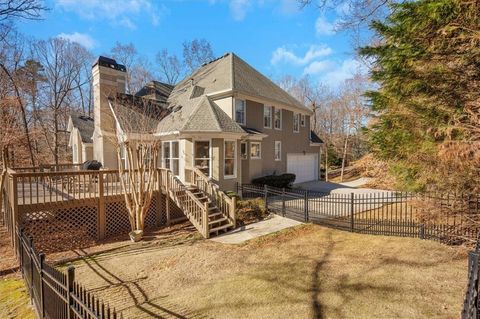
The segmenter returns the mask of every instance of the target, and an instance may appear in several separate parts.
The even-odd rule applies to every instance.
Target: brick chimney
[[[117,162],[116,149],[111,140],[114,133],[114,123],[112,114],[109,106],[108,97],[115,97],[117,93],[125,93],[126,79],[126,69],[124,65],[118,64],[115,60],[106,57],[100,56],[95,62],[92,67],[94,104],[94,114],[95,128],[93,136],[94,155],[94,159],[102,163],[104,168],[114,169],[117,168]]]

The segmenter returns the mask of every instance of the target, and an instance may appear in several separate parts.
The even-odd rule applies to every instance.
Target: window
[[[179,175],[179,142],[177,141],[166,141],[162,143],[162,150],[163,148],[162,157],[162,163],[163,167],[170,169],[173,173],[175,176]]]
[[[253,159],[260,159],[261,157],[261,143],[257,142],[251,142],[250,145],[250,158]]]
[[[208,141],[195,141],[194,144],[194,163],[195,167],[201,170],[205,175],[210,176],[210,142]]]
[[[243,142],[241,144],[241,159],[247,159],[248,156],[247,151],[247,143]]]
[[[234,141],[225,141],[224,144],[224,177],[227,178],[234,178],[236,174],[236,142]]]
[[[277,161],[281,161],[281,141],[275,141],[274,148],[274,159]]]
[[[245,100],[241,100],[235,99],[235,121],[240,124],[245,125],[246,125],[246,116],[245,118],[246,109]]]
[[[272,107],[270,106],[264,106],[264,127],[267,128],[271,128],[272,126]]]
[[[299,132],[299,128],[300,114],[294,113],[293,118],[293,132],[297,133]]]
[[[72,155],[73,163],[78,163],[79,161],[77,157],[78,156],[77,152],[78,152],[77,148],[77,144],[74,143],[72,146],[72,150],[73,154]]]
[[[303,127],[305,127],[306,123],[306,116],[303,114],[301,114],[300,120],[302,128]]]
[[[274,111],[274,128],[277,129],[281,130],[282,126],[282,110],[278,108],[275,108]]]

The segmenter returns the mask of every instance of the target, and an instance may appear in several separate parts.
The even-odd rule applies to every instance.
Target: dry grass
[[[0,318],[10,319],[11,318],[34,319],[35,317],[34,313],[30,305],[30,300],[23,282],[21,279],[12,277],[8,278],[0,278]]]
[[[457,318],[460,312],[466,279],[466,256],[456,256],[455,249],[432,242],[413,239],[362,235],[328,229],[313,225],[306,225],[260,238],[239,246],[225,245],[205,240],[182,241],[173,245],[165,245],[160,242],[144,243],[130,249],[105,253],[76,262],[76,276],[93,291],[122,311],[127,317],[144,318],[152,317],[181,318],[432,318]]]

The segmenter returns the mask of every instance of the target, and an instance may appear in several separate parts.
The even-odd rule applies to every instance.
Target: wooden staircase
[[[193,178],[188,185],[183,184],[169,169],[159,169],[159,174],[160,184],[163,192],[167,194],[171,200],[173,200],[202,235],[206,238],[224,233],[235,228],[236,221],[235,216],[236,202],[235,198],[229,198],[224,192],[219,190],[218,186],[212,182],[201,172],[195,169],[191,170]]]

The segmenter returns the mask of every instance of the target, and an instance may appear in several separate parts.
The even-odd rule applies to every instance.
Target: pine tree
[[[393,5],[392,13],[385,22],[373,22],[372,27],[381,39],[380,44],[362,48],[359,53],[375,61],[371,76],[379,85],[379,89],[366,93],[376,116],[368,131],[371,146],[376,155],[389,161],[393,172],[399,179],[401,188],[418,190],[428,187],[455,189],[461,191],[476,191],[479,180],[477,169],[480,162],[480,120],[480,85],[480,2],[460,0],[421,0]]]

